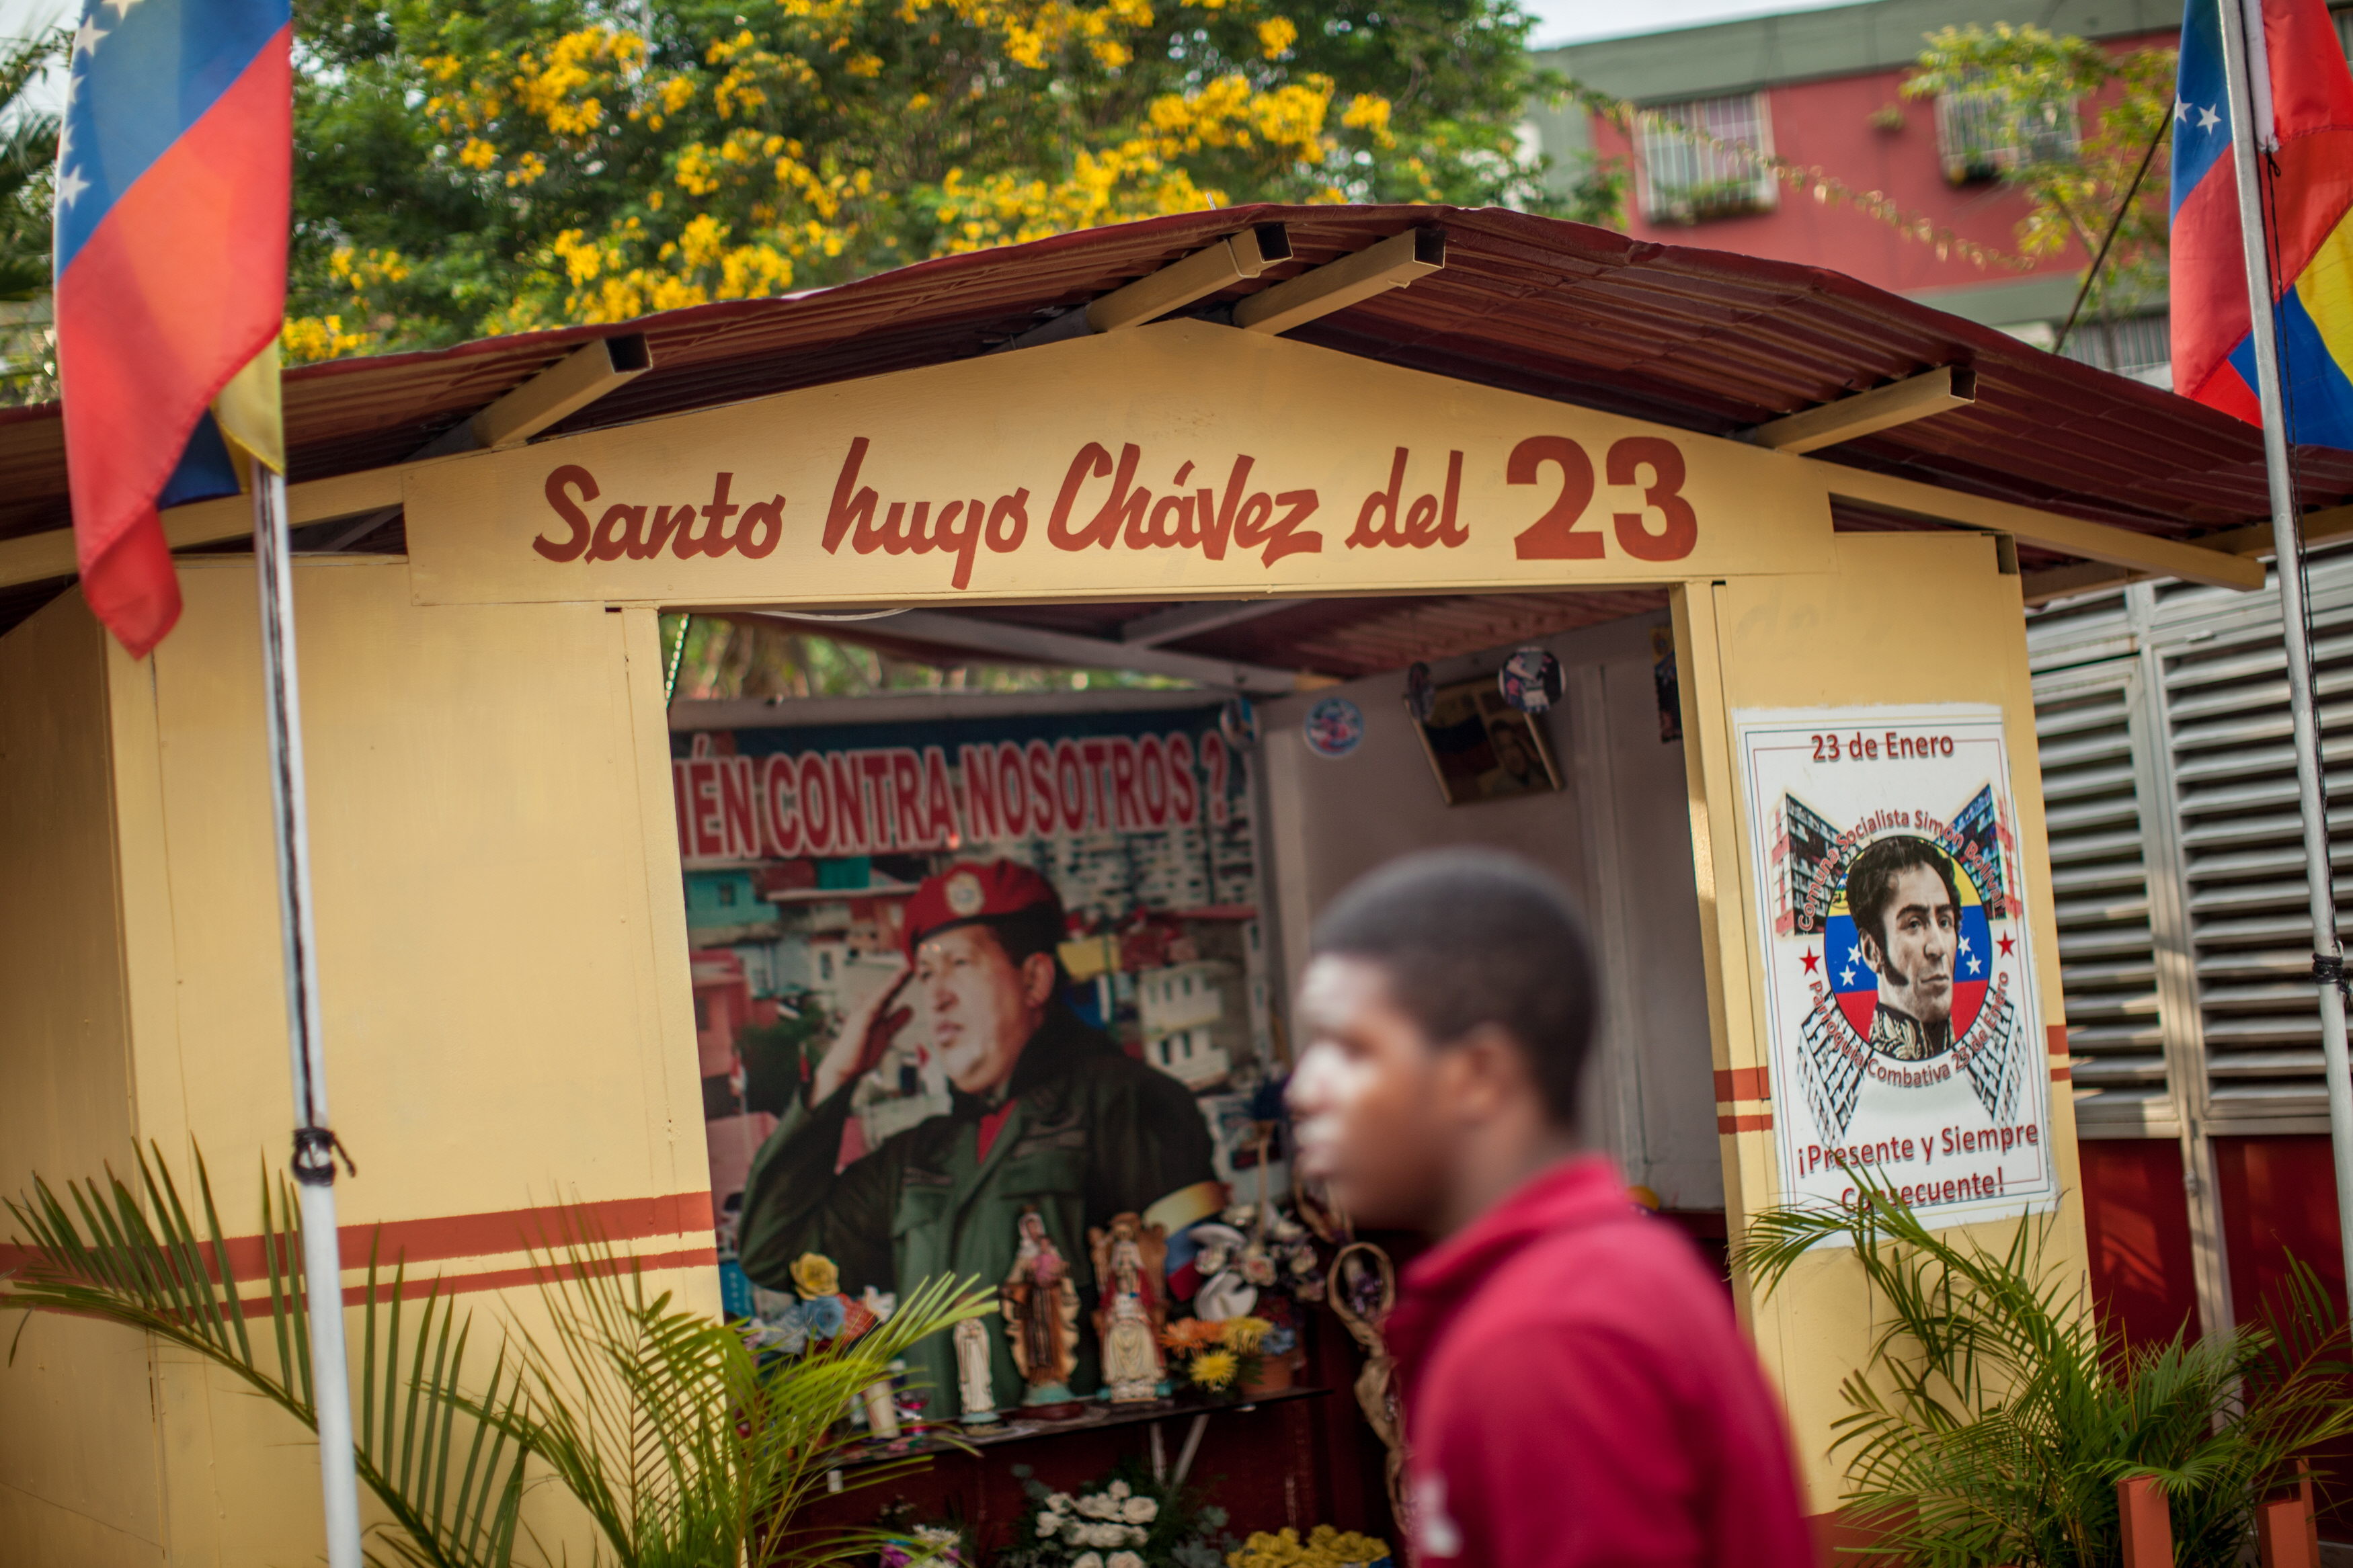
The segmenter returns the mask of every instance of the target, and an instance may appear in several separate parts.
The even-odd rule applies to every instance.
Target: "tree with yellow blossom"
[[[395,349],[817,287],[923,258],[1143,216],[1254,201],[1442,201],[1557,207],[1514,131],[1535,79],[1523,49],[1527,22],[1512,0],[301,0],[298,4],[297,218],[287,346],[300,359]]]

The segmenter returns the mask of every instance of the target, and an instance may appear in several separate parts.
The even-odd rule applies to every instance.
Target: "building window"
[[[2089,318],[2077,322],[2063,350],[2063,356],[2161,387],[2170,387],[2169,316],[2162,312],[2120,318],[2109,322]]]
[[[2054,100],[2020,107],[1992,89],[1965,89],[1938,95],[1936,110],[1940,157],[1947,180],[1956,184],[1995,177],[2023,163],[2055,162],[2073,156],[2081,132],[2074,103]]]
[[[1778,186],[1770,170],[1746,149],[1769,156],[1772,147],[1764,95],[1753,93],[1649,105],[1639,132],[1640,193],[1644,216],[1651,222],[1687,224],[1715,217],[1768,210],[1775,205]]]

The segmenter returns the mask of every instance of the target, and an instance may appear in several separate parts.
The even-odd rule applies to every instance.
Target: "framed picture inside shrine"
[[[1562,787],[1558,769],[1546,735],[1535,716],[1509,705],[1491,675],[1437,688],[1431,694],[1428,716],[1414,721],[1444,800],[1451,805],[1557,791]]]

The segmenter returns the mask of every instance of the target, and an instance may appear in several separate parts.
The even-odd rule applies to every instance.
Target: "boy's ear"
[[[1443,1049],[1456,1108],[1470,1118],[1482,1120],[1518,1100],[1540,1097],[1524,1050],[1508,1032],[1493,1023],[1482,1024]]]

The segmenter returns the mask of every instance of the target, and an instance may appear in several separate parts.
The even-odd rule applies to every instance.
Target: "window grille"
[[[2165,1040],[2159,1013],[2143,829],[2130,731],[2137,673],[2129,662],[2042,684],[2036,709],[2063,995],[2079,1117],[2143,1125],[2170,1117]]]
[[[2311,942],[2284,648],[2274,625],[2240,637],[2198,644],[2165,659],[2165,678],[2210,1101],[2218,1131],[2231,1121],[2295,1113],[2326,1116],[2325,1089],[2311,972]],[[2321,617],[2315,651],[2332,836],[2332,871],[2340,878],[2353,868],[2353,618],[2341,611]],[[2353,881],[2337,890],[2342,922]]]
[[[2072,156],[2078,144],[2081,124],[2073,103],[2052,100],[2020,108],[1992,89],[1963,89],[1939,95],[1936,107],[1939,150],[1945,175],[1953,184],[1995,177],[2023,163],[2059,161]]]
[[[1769,210],[1777,204],[1778,184],[1770,170],[1742,148],[1770,155],[1771,138],[1764,95],[1754,93],[1650,105],[1639,132],[1640,194],[1644,216],[1652,222],[1688,224],[1720,216]]]
[[[2078,1108],[2088,1132],[2170,1136],[2182,1116],[2211,1134],[2324,1131],[2327,1125],[2284,659],[2274,597],[2146,584],[2128,590],[2125,616],[2038,613],[2029,621],[2065,1001]],[[2316,685],[2340,928],[2353,932],[2353,552],[2328,551],[2313,558]]]
[[[2169,317],[2163,313],[2130,316],[2112,321],[2079,319],[2062,352],[2065,357],[2137,378],[2169,385],[2170,353]]]

